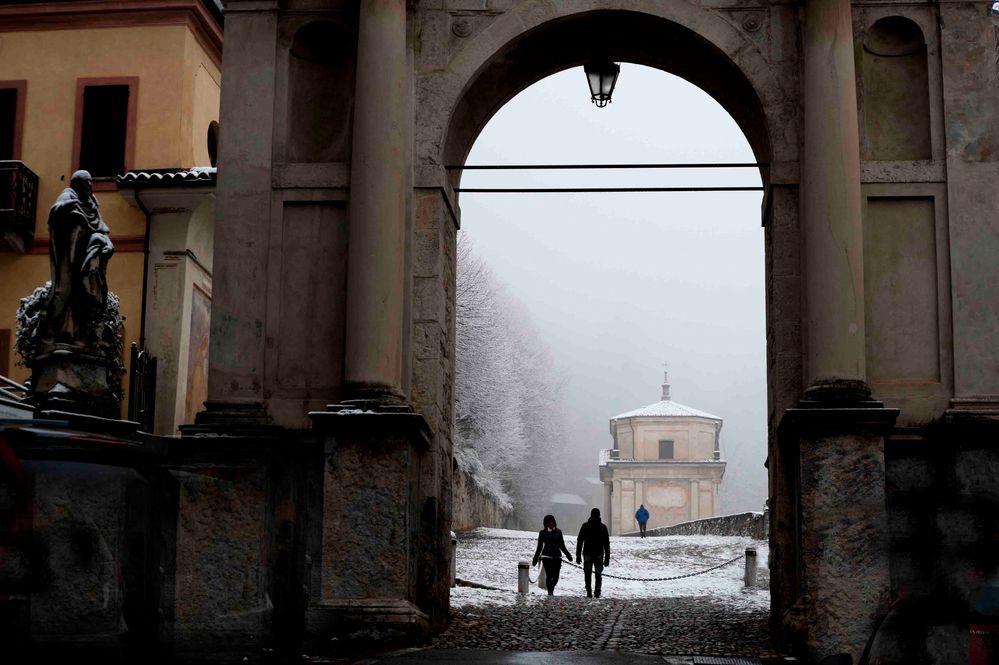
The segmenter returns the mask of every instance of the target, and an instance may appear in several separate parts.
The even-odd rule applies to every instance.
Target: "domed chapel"
[[[602,451],[600,458],[600,478],[604,485],[604,511],[613,536],[638,531],[635,512],[643,504],[650,514],[648,525],[650,529],[718,515],[720,485],[727,465],[721,456],[719,435],[724,419],[671,400],[668,371],[665,371],[660,401],[610,418],[610,433],[613,439],[613,448]]]

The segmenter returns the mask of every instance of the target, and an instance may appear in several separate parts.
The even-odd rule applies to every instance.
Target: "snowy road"
[[[565,564],[554,599],[533,585],[527,598],[516,593],[517,561],[532,559],[537,533],[482,528],[459,536],[457,578],[504,589],[500,591],[459,587],[451,590],[452,625],[431,645],[438,648],[486,648],[516,651],[615,650],[664,655],[690,654],[764,657],[774,655],[767,631],[769,600],[766,543],[742,537],[676,536],[641,539],[612,537],[610,574],[626,577],[654,578],[681,575],[709,568],[742,554],[746,547],[756,547],[760,565],[758,586],[745,589],[743,560],[703,575],[659,583],[604,579],[602,599],[586,599],[582,572]],[[567,546],[575,557],[575,539],[567,535]]]
[[[652,583],[604,578],[603,594],[605,598],[711,597],[723,604],[741,608],[768,610],[770,601],[766,580],[767,542],[740,537],[704,536],[666,536],[646,539],[615,537],[611,539],[611,564],[604,572],[621,577],[650,578],[672,577],[706,569],[741,555],[747,547],[755,547],[760,568],[759,583],[754,589],[744,589],[744,565],[741,560],[706,574],[674,581]],[[523,560],[530,561],[535,550],[537,533],[483,528],[459,536],[457,560],[457,578],[513,591],[517,589],[517,562]],[[486,603],[512,603],[515,599],[504,593],[459,587],[452,591],[452,606]],[[586,595],[582,572],[564,563],[556,595]],[[567,546],[575,559],[575,538],[566,532]],[[544,591],[532,585],[532,594],[547,595]],[[531,578],[537,578],[537,568],[531,568]]]

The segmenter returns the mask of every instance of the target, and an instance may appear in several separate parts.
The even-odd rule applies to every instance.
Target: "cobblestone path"
[[[771,645],[767,628],[767,611],[758,609],[734,609],[708,597],[682,597],[631,599],[591,599],[575,596],[519,597],[512,604],[463,606],[452,609],[452,622],[448,629],[433,641],[431,648],[480,648],[516,651],[614,650],[657,655],[684,655],[688,654],[768,658],[777,655]]]

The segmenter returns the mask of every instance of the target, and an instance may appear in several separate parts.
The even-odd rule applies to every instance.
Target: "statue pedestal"
[[[114,419],[120,418],[120,396],[109,378],[117,369],[112,362],[98,352],[72,345],[59,343],[48,345],[31,363],[32,375],[31,384],[34,402],[38,410],[56,410]]]
[[[317,637],[361,629],[407,638],[425,635],[429,628],[428,616],[417,604],[417,545],[419,541],[418,473],[421,455],[428,449],[430,438],[429,426],[421,415],[390,406],[378,411],[362,408],[344,408],[310,413],[316,431],[323,443],[325,464],[322,484],[321,563],[312,574],[312,591],[306,613],[307,632]]]

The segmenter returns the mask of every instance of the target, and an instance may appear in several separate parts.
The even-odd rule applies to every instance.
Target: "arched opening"
[[[441,157],[444,164],[463,164],[478,134],[496,111],[524,88],[558,71],[581,65],[593,57],[595,51],[616,61],[636,63],[668,72],[689,81],[713,97],[733,118],[745,134],[759,163],[770,163],[774,153],[764,108],[756,89],[730,57],[702,36],[679,24],[663,18],[628,11],[595,11],[554,20],[517,38],[492,56],[466,86],[451,114]],[[764,171],[764,184],[770,180]]]
[[[701,34],[664,18],[629,12],[609,12],[579,14],[550,21],[515,39],[483,62],[465,87],[453,109],[443,141],[441,155],[434,159],[445,165],[457,167],[467,164],[474,143],[486,125],[501,107],[526,88],[554,73],[581,65],[594,55],[595,44],[599,44],[600,53],[620,62],[640,64],[676,75],[692,83],[711,96],[725,109],[741,130],[751,149],[750,161],[761,162],[760,176],[765,186],[770,184],[770,165],[774,155],[767,112],[753,84],[728,54]],[[467,187],[460,168],[449,171],[449,183],[453,188]],[[779,215],[793,216],[797,213],[783,199]],[[763,213],[765,219],[772,214],[770,196],[764,198]],[[584,94],[585,85],[581,73],[579,77],[580,96]],[[552,155],[547,163],[560,163],[558,156]],[[462,209],[463,220],[469,220],[469,209]],[[514,159],[515,163],[531,163],[529,159]],[[653,161],[667,162],[672,160],[665,158]],[[619,161],[615,158],[596,162]]]

